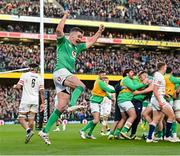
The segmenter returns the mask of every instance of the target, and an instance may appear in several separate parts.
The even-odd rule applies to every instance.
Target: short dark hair
[[[148,74],[147,71],[140,71],[138,74],[138,76],[140,76],[145,73],[146,74]]]
[[[84,34],[84,31],[81,29],[77,27],[73,27],[70,31],[70,33],[75,32],[79,32],[83,34]]]
[[[30,66],[28,67],[33,68],[38,68],[40,66],[36,63],[32,63],[28,65]]]
[[[157,65],[157,69],[159,70],[164,66],[167,64],[163,62],[159,62]]]
[[[29,64],[29,70],[32,71],[38,71],[39,67],[40,66],[36,63],[33,63]]]
[[[166,72],[168,74],[170,74],[172,72],[172,68],[169,66],[168,65]]]
[[[129,72],[134,70],[133,69],[129,68],[127,69],[125,69],[123,73],[123,77],[127,76],[127,72],[128,74]]]
[[[100,70],[99,69],[98,74],[101,74],[106,73],[105,70]]]

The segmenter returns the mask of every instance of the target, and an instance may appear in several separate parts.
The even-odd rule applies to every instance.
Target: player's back
[[[39,100],[39,90],[44,88],[43,83],[43,81],[41,77],[36,73],[30,72],[26,72],[28,73],[23,74],[20,81],[24,82],[23,83],[23,90],[21,103],[30,104],[38,104]]]

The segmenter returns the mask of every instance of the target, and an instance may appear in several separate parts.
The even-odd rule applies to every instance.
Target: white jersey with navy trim
[[[42,77],[36,73],[30,72],[29,72],[22,74],[22,75],[18,83],[19,84],[23,86],[22,98],[21,99],[21,104],[33,104],[38,105],[39,101],[39,91],[42,89],[44,89],[44,86]]]
[[[154,84],[158,86],[158,91],[159,95],[163,95],[161,96],[165,95],[165,87],[166,85],[164,77],[160,72],[157,72],[154,74],[153,83]],[[153,95],[154,97],[154,94]]]

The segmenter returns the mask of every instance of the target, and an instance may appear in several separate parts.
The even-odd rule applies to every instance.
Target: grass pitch
[[[25,132],[20,125],[10,125],[0,126],[0,155],[180,155],[180,143],[161,142],[148,144],[143,140],[137,141],[139,140],[107,140],[107,137],[101,136],[99,132],[100,132],[100,126],[97,126],[94,132],[94,136],[96,136],[98,140],[81,140],[79,134],[79,129],[84,126],[80,124],[68,124],[66,131],[56,132],[50,131],[50,140],[52,144],[49,146],[42,141],[37,134],[37,130],[31,141],[27,144],[24,143],[25,137]],[[180,133],[180,126],[177,127]],[[142,133],[140,130],[138,134]]]

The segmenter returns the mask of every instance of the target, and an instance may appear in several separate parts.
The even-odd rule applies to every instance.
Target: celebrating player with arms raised
[[[69,36],[69,39],[66,38],[63,31],[66,20],[69,16],[69,12],[67,11],[66,11],[56,29],[57,39],[57,51],[56,49],[57,57],[57,63],[54,70],[53,77],[58,99],[58,104],[56,108],[52,114],[51,115],[46,125],[46,126],[39,134],[43,141],[47,144],[51,144],[47,135],[50,129],[54,123],[55,123],[66,108],[69,103],[70,95],[68,86],[69,87],[75,90],[72,93],[70,102],[70,106],[74,106],[76,103],[79,97],[85,89],[85,85],[74,75],[73,74],[75,71],[75,62],[77,57],[80,53],[86,49],[91,47],[97,40],[101,35],[104,30],[104,26],[100,25],[99,29],[94,36],[93,36],[88,40],[84,43],[80,43],[83,37],[83,31],[79,28],[76,27],[71,29]]]

